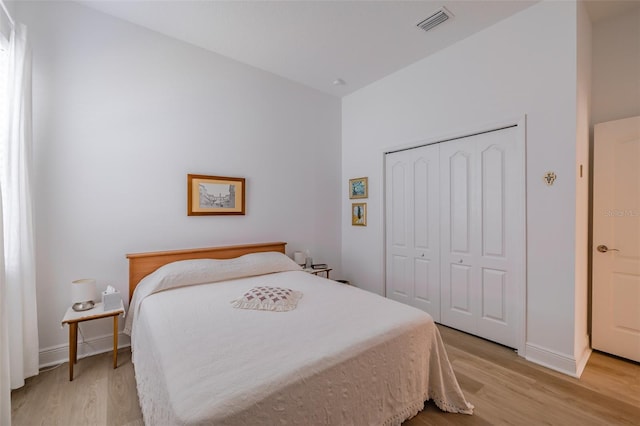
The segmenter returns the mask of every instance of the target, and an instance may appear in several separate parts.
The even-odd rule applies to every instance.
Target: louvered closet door
[[[386,158],[386,263],[386,295],[390,298],[419,308],[429,313],[436,321],[440,322],[440,297],[439,196],[439,149],[437,145],[433,145],[389,154]]]
[[[441,219],[441,276],[442,306],[441,319],[443,324],[513,347],[517,347],[517,292],[516,285],[522,252],[521,201],[520,177],[524,172],[518,158],[515,127],[442,143],[440,147]]]

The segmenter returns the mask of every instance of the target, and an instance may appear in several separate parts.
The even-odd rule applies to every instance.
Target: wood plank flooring
[[[406,422],[404,426],[439,425],[599,425],[640,425],[640,364],[623,360],[597,352],[593,353],[581,378],[576,379],[531,363],[520,357],[512,350],[440,325],[440,331],[447,348],[448,355],[465,396],[475,407],[473,416],[456,415],[440,412],[431,401],[419,415]]]
[[[128,347],[118,352],[118,368],[114,370],[112,366],[112,352],[102,354],[81,359],[74,367],[74,380],[70,383],[69,378],[68,362],[56,368],[41,373],[37,376],[27,379],[25,386],[12,392],[12,426],[23,425],[27,426],[44,425],[74,426],[79,425],[112,425],[143,426],[142,415],[138,402],[131,353]]]
[[[445,327],[439,327],[460,385],[467,398],[476,408],[473,416],[443,413],[431,402],[415,417],[404,423],[404,426],[448,425],[640,425],[640,364],[622,360],[599,353],[593,353],[580,381],[525,361],[509,349]],[[75,380],[68,382],[68,363],[29,379],[24,387],[12,392],[12,421],[14,426],[51,425],[69,426],[82,425],[112,425],[135,426],[143,424],[136,391],[133,368],[129,348],[119,351],[117,370],[111,368],[111,352],[79,360],[75,368]]]

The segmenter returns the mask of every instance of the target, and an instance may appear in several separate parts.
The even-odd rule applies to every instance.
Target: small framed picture
[[[352,203],[352,226],[366,226],[367,222],[366,213],[367,207],[367,203]]]
[[[360,178],[349,179],[349,198],[353,199],[368,198],[368,177],[362,177]]]
[[[188,216],[205,215],[245,215],[245,178],[239,178],[188,174],[188,189],[187,187]]]

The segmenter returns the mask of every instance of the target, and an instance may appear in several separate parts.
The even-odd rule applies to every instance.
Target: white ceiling
[[[95,9],[289,79],[335,96],[344,96],[500,21],[532,5],[537,1],[515,0],[479,0],[457,1],[453,0],[401,1],[201,1],[180,0],[164,1],[113,1],[78,0],[84,4]],[[454,17],[429,32],[418,29],[415,25],[442,6],[452,12]],[[345,81],[346,85],[333,85],[333,81],[339,78]]]

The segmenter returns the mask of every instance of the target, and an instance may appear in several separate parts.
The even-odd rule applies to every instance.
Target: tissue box
[[[104,310],[106,311],[120,308],[122,299],[119,291],[117,289],[113,292],[102,291],[102,302],[104,306]]]

